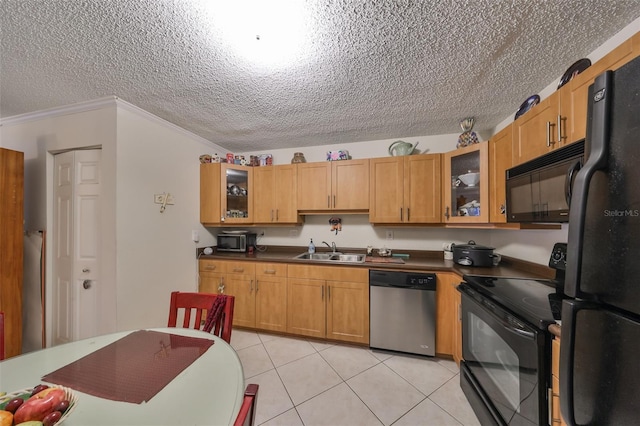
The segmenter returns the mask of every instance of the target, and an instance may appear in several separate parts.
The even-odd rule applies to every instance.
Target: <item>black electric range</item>
[[[551,334],[548,330],[549,325],[559,320],[564,283],[564,272],[566,265],[566,244],[559,243],[555,245],[548,265],[556,270],[556,279],[550,280],[530,278],[493,277],[474,275],[464,275],[464,281],[458,287],[461,293],[462,333],[463,360],[461,364],[460,384],[475,413],[482,424],[523,425],[534,425],[545,424],[549,416],[547,392],[551,382]]]
[[[556,273],[555,279],[543,279],[496,277],[491,277],[476,275],[464,275],[463,279],[470,287],[506,308],[519,317],[537,327],[546,330],[549,325],[561,320],[560,315],[564,284],[564,275],[566,267],[566,243],[556,243],[549,260],[549,267],[555,269]]]
[[[545,329],[560,319],[561,294],[558,290],[559,284],[554,280],[537,280],[522,278],[501,278],[471,275],[464,275],[463,279],[470,287],[506,308],[520,318],[541,329]]]

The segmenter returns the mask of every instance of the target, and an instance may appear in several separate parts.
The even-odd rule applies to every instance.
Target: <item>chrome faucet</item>
[[[331,248],[333,253],[335,253],[337,252],[337,248],[335,242],[332,242],[330,246],[326,241],[322,241],[322,245],[323,244],[327,245],[327,247]]]

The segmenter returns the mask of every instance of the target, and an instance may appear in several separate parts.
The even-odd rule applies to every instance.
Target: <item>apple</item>
[[[24,402],[16,411],[14,415],[14,422],[17,424],[33,420],[42,421],[46,415],[54,411],[54,408],[57,407],[60,402],[66,399],[65,393],[62,389],[53,387],[54,388],[48,388],[37,393]]]

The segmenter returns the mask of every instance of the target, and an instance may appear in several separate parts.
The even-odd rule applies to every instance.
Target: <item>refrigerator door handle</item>
[[[562,416],[568,425],[576,425],[574,398],[574,372],[575,342],[576,326],[575,322],[577,314],[581,310],[598,309],[599,306],[591,302],[580,301],[573,299],[567,299],[563,301],[562,310],[562,333],[560,351],[560,363],[559,367],[560,387],[560,407]]]
[[[571,207],[571,202],[573,187],[574,182],[576,173],[580,170],[582,164],[581,161],[576,161],[569,169],[566,176],[565,183],[565,197],[567,206]]]
[[[589,109],[592,118],[587,130],[587,140],[589,148],[588,158],[585,165],[577,174],[575,179],[572,197],[572,203],[569,216],[568,251],[572,257],[572,261],[567,263],[565,286],[565,294],[574,297],[580,297],[579,285],[582,260],[582,250],[587,202],[590,182],[596,171],[605,168],[608,163],[608,155],[611,97],[606,95],[611,92],[613,71],[606,71],[596,78],[589,92],[593,97],[589,99]]]

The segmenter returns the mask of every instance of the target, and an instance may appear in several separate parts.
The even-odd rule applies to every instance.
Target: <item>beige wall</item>
[[[211,245],[214,240],[210,233],[198,223],[199,203],[198,157],[212,146],[206,141],[113,97],[5,119],[0,127],[0,146],[25,152],[25,230],[51,230],[53,155],[60,151],[93,147],[102,148],[102,208],[101,268],[103,287],[100,295],[99,332],[166,325],[169,294],[172,289],[193,290],[197,285],[195,252],[196,244],[191,239],[191,230],[199,231],[202,245]],[[177,202],[160,215],[159,206],[153,203],[153,193],[171,192]],[[47,248],[47,288],[51,288],[51,244]],[[51,294],[47,294],[48,314],[52,311],[50,306]]]

